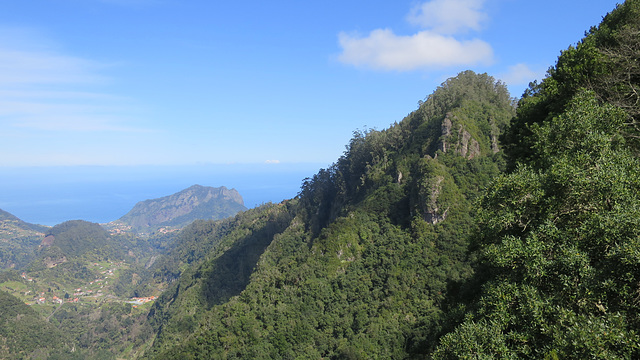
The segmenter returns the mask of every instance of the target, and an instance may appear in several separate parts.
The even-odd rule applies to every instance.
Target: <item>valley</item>
[[[7,250],[5,262],[10,264],[0,275],[0,290],[12,299],[28,307],[18,311],[18,319],[31,313],[35,322],[41,322],[40,327],[52,326],[70,336],[69,341],[76,344],[65,348],[51,347],[66,357],[72,355],[81,358],[112,357],[114,352],[128,358],[145,347],[152,333],[145,319],[154,302],[168,285],[164,280],[153,280],[153,264],[166,253],[185,224],[164,225],[163,221],[186,216],[195,209],[192,220],[214,218],[222,213],[226,216],[241,209],[242,199],[239,194],[223,189],[195,186],[175,195],[145,202],[158,209],[175,209],[164,212],[157,227],[134,228],[126,222],[99,224],[78,220],[67,221],[51,228],[27,223],[4,211],[0,223],[0,247],[17,247],[20,251]],[[7,326],[17,339],[27,339],[34,334],[24,330],[17,324]],[[135,210],[153,218],[153,211],[145,210],[145,203],[140,202]],[[22,252],[24,261],[19,265],[9,262]],[[4,352],[0,348],[0,355],[13,357],[11,348]],[[225,210],[226,201],[234,202],[234,210]],[[227,195],[218,202],[212,192]],[[119,343],[124,338],[131,339],[121,349]],[[135,221],[136,215],[130,212],[128,219]],[[26,341],[24,348],[31,348]],[[76,345],[82,347],[74,351]]]
[[[447,79],[402,120],[383,130],[370,129],[354,132],[342,157],[302,182],[297,197],[248,209],[234,189],[194,186],[172,195],[140,202],[119,219],[104,225],[74,219],[49,227],[38,227],[4,213],[5,235],[0,244],[0,357],[10,359],[142,359],[146,360],[189,359],[631,359],[640,358],[640,73],[637,61],[640,50],[640,0],[627,0],[590,29],[579,43],[564,50],[542,83],[533,82],[520,100],[512,97],[504,83],[485,73],[467,70]]]

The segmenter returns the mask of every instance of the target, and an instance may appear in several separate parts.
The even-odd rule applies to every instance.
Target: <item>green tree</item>
[[[563,52],[556,66],[541,84],[535,84],[522,101],[505,139],[512,171],[496,179],[480,201],[480,226],[474,245],[479,256],[476,278],[466,284],[469,308],[461,313],[462,323],[442,338],[433,358],[637,358],[640,354],[639,320],[637,308],[637,295],[640,290],[640,166],[633,126],[634,111],[619,100],[637,86],[637,76],[604,91],[603,84],[634,68],[613,69],[612,64],[634,60],[617,56],[623,54],[628,34],[638,30],[639,1],[628,1],[606,17],[599,28],[594,28],[578,46]]]

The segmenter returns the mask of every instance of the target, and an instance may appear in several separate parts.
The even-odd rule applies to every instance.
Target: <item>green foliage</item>
[[[449,80],[422,104],[421,108],[387,130],[356,132],[345,153],[334,165],[305,180],[298,198],[287,203],[248,211],[229,221],[200,223],[201,231],[192,226],[183,231],[161,268],[161,274],[173,274],[168,270],[176,265],[185,267],[179,278],[156,304],[150,315],[159,335],[145,357],[161,359],[184,358],[357,358],[377,359],[419,357],[428,353],[448,321],[443,311],[449,290],[472,274],[467,253],[468,238],[474,227],[471,203],[500,171],[502,158],[494,152],[499,131],[515,112],[505,87],[487,75],[466,72]],[[452,131],[442,132],[445,115],[451,122]],[[452,143],[448,149],[439,149],[438,143]],[[476,153],[462,149],[471,149],[472,144],[477,144]]]
[[[73,340],[64,333],[45,321],[29,307],[16,298],[4,291],[0,291],[0,356],[4,359],[21,359],[25,358],[44,359],[50,356],[59,356],[64,355],[72,359]]]
[[[67,303],[54,313],[54,318],[58,323],[58,328],[68,335],[77,340],[77,347],[82,350],[87,358],[96,359],[115,359],[117,355],[126,353],[130,348],[143,346],[153,335],[153,328],[147,323],[145,313],[133,313],[131,304],[125,303],[104,303],[97,307]]]
[[[511,168],[515,168],[515,162],[530,162],[535,153],[532,149],[532,124],[548,121],[564,112],[576,94],[585,89],[593,92],[599,101],[616,106],[626,115],[622,124],[617,124],[616,134],[625,138],[634,151],[640,151],[638,119],[640,114],[639,88],[640,68],[637,60],[640,47],[638,32],[640,28],[640,3],[635,0],[628,0],[606,16],[598,27],[593,27],[582,41],[575,47],[570,47],[561,54],[556,65],[548,71],[548,75],[541,84],[534,83],[519,102],[518,116],[504,135],[505,151],[510,157]]]
[[[19,219],[13,215],[0,209],[0,269],[4,269],[15,268],[20,269],[25,267],[36,256],[35,251],[37,247],[41,242],[43,233],[49,229],[44,226],[27,223]]]
[[[102,248],[109,244],[109,234],[98,224],[80,220],[71,220],[57,225],[50,229],[45,236],[54,236],[53,244],[57,247],[67,256],[79,256],[88,251]]]
[[[51,282],[73,286],[101,277],[93,267],[94,263],[106,261],[125,261],[135,267],[140,267],[136,271],[142,274],[147,272],[143,267],[145,259],[153,256],[152,248],[146,240],[135,238],[132,234],[127,234],[110,236],[100,225],[80,220],[75,220],[60,224],[50,229],[43,243],[36,252],[37,257],[24,269],[32,275]],[[118,295],[129,295],[136,284],[124,284],[124,276],[117,285],[116,290]],[[46,244],[47,240],[53,241]]]
[[[117,295],[128,297],[146,269],[142,267],[148,257],[152,257],[148,243],[129,234],[110,236],[100,225],[83,221],[70,221],[47,230],[33,246],[34,260],[19,272],[7,271],[0,273],[2,287],[21,299],[13,298],[13,302],[0,300],[0,313],[9,315],[18,313],[0,326],[5,332],[0,331],[0,358],[61,359],[115,359],[118,354],[128,358],[144,347],[153,334],[153,330],[147,322],[145,313],[132,311],[131,305],[118,303],[125,299],[113,297]],[[65,300],[63,304],[51,304],[55,297]],[[36,298],[46,298],[45,303],[36,303]],[[79,303],[72,302],[74,297],[80,297]],[[71,296],[75,291],[85,293]],[[50,236],[43,241],[43,235]],[[90,289],[94,293],[88,295]],[[32,305],[27,306],[23,301]]]
[[[272,241],[275,235],[287,228],[291,222],[290,205],[279,205],[267,205],[238,214],[234,220],[225,220],[217,222],[196,222],[184,230],[174,249],[167,256],[168,262],[161,263],[155,274],[164,276],[171,265],[179,263],[186,265],[191,264],[173,285],[163,293],[149,313],[151,324],[160,330],[155,345],[157,349],[162,349],[191,334],[204,314],[201,310],[205,310],[225,302],[245,289],[259,258]]]
[[[640,316],[637,309],[640,286],[640,164],[638,135],[638,69],[640,0],[629,0],[610,14],[577,45],[564,51],[543,82],[531,85],[516,109],[504,85],[487,75],[466,71],[446,81],[405,119],[385,130],[356,131],[342,158],[303,182],[298,198],[278,204],[268,204],[220,221],[195,221],[175,236],[157,237],[148,245],[132,237],[100,237],[85,224],[51,230],[71,241],[54,244],[41,252],[40,271],[79,278],[92,276],[83,259],[132,258],[150,269],[133,266],[122,270],[114,288],[119,294],[144,293],[168,286],[145,319],[128,305],[103,303],[100,307],[64,307],[52,314],[50,320],[76,340],[84,355],[108,358],[124,354],[136,357],[150,344],[142,357],[150,359],[250,358],[303,359],[387,359],[392,358],[485,359],[640,358]],[[94,243],[107,242],[88,251],[72,239],[79,230]],[[150,246],[167,252],[161,257],[142,255]],[[6,273],[6,280],[16,282],[16,273]],[[127,339],[118,348],[116,339]]]
[[[220,221],[195,221],[175,236],[155,237],[149,244],[133,237],[103,237],[91,224],[75,223],[54,228],[55,243],[40,252],[40,261],[30,269],[80,279],[95,276],[85,265],[87,259],[134,259],[138,264],[121,270],[113,289],[119,294],[145,294],[162,287],[167,288],[145,318],[128,305],[103,303],[100,307],[66,306],[49,316],[88,356],[108,358],[124,354],[136,357],[150,345],[141,357],[151,359],[249,358],[304,359],[387,359],[392,358],[483,359],[640,358],[640,317],[637,310],[640,279],[640,164],[638,134],[638,35],[640,0],[629,0],[606,17],[598,28],[593,28],[579,44],[564,51],[544,82],[531,85],[516,109],[504,85],[487,75],[466,71],[446,81],[402,121],[385,130],[356,131],[345,152],[333,165],[303,182],[298,198],[278,204],[268,204]],[[167,252],[159,258],[150,247]],[[7,280],[15,281],[15,274],[7,273]]]
[[[444,336],[433,354],[433,358],[602,358],[637,358],[640,354],[640,323],[637,308],[637,295],[640,291],[640,164],[629,121],[636,115],[612,93],[637,87],[637,77],[611,91],[603,91],[601,80],[620,70],[611,68],[611,53],[604,51],[617,51],[621,34],[638,28],[638,1],[628,1],[603,20],[599,29],[594,28],[579,45],[564,52],[549,77],[524,99],[506,137],[512,171],[496,179],[480,201],[481,213],[475,246],[479,254],[477,278],[467,284],[480,295],[468,297],[469,307],[456,329]]]
[[[507,337],[505,344],[516,358],[538,358],[549,352],[572,357],[599,353],[601,358],[638,356],[638,321],[635,298],[640,278],[638,239],[640,235],[640,176],[638,159],[619,147],[611,133],[600,132],[601,124],[595,121],[590,131],[575,139],[579,143],[576,147],[552,143],[539,147],[547,151],[552,144],[554,154],[544,158],[542,170],[524,166],[496,181],[482,201],[483,212],[479,242],[482,262],[491,276],[472,321],[468,321],[443,341],[441,352],[449,352],[456,347],[464,347],[459,332],[464,331],[479,321],[496,326]],[[593,102],[584,102],[581,94],[572,105],[578,107],[539,127],[537,145],[542,145],[554,131],[588,112]],[[484,343],[483,352],[497,357],[501,352]],[[615,112],[608,119],[615,123]],[[584,121],[581,126],[589,127],[589,122]],[[615,338],[607,339],[610,334],[617,334]],[[589,331],[578,330],[587,327]]]

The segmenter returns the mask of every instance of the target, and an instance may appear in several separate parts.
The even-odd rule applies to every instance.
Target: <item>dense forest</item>
[[[487,75],[467,71],[449,80],[425,101],[419,110],[387,130],[355,134],[345,154],[336,164],[304,182],[299,197],[285,203],[251,210],[240,215],[224,229],[204,229],[202,224],[193,224],[204,231],[198,244],[209,243],[223,231],[228,233],[215,247],[228,243],[223,252],[209,250],[207,256],[188,270],[163,294],[149,314],[159,333],[147,357],[164,358],[221,356],[226,357],[320,358],[348,355],[359,357],[403,357],[424,352],[443,320],[443,308],[449,284],[469,278],[473,271],[467,259],[467,239],[475,229],[472,203],[505,165],[497,148],[497,137],[514,115],[514,105],[504,85]]]
[[[126,304],[61,310],[45,322],[26,306],[1,293],[0,301],[15,310],[2,318],[4,328],[24,332],[15,320],[26,318],[64,332],[54,349],[18,341],[16,336],[0,333],[0,354],[9,358],[53,358],[59,354],[100,358],[185,359],[485,359],[640,358],[640,96],[640,0],[628,0],[608,14],[575,45],[563,51],[542,82],[534,82],[519,100],[512,98],[503,83],[486,74],[465,71],[443,83],[410,114],[387,129],[357,131],[336,163],[303,181],[298,197],[276,204],[267,204],[219,221],[196,221],[179,232],[150,239],[111,236],[90,224],[80,224],[94,244],[80,243],[69,223],[52,229],[46,234],[65,241],[37,250],[42,270],[45,256],[89,256],[96,261],[135,259],[140,265],[121,270],[120,293],[147,294],[163,289],[158,299],[140,311]],[[73,318],[99,320],[100,326],[75,327]],[[69,260],[53,271],[71,273]]]
[[[533,83],[516,106],[503,85],[489,76],[467,71],[445,82],[405,119],[385,130],[356,133],[339,161],[305,181],[297,199],[262,211],[262,223],[277,232],[258,261],[245,289],[230,298],[220,298],[218,269],[225,269],[228,257],[247,255],[246,242],[260,242],[261,228],[255,228],[222,255],[215,255],[192,268],[163,295],[149,315],[159,334],[146,358],[564,358],[568,357],[635,358],[639,355],[638,320],[639,240],[638,75],[640,1],[627,1],[592,28],[581,42],[563,52],[542,83]],[[265,219],[270,212],[282,214],[280,230]],[[232,226],[246,228],[257,221],[239,218]]]

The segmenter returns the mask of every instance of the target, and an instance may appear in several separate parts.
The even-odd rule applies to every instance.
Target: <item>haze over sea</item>
[[[100,223],[116,220],[128,212],[137,202],[170,195],[195,184],[206,186],[234,188],[243,196],[246,207],[251,208],[267,202],[279,202],[296,196],[304,179],[313,176],[324,164],[298,164],[250,164],[171,166],[72,166],[50,167],[2,167],[0,179],[0,209],[7,211],[27,222],[52,226],[68,220],[80,219]]]

